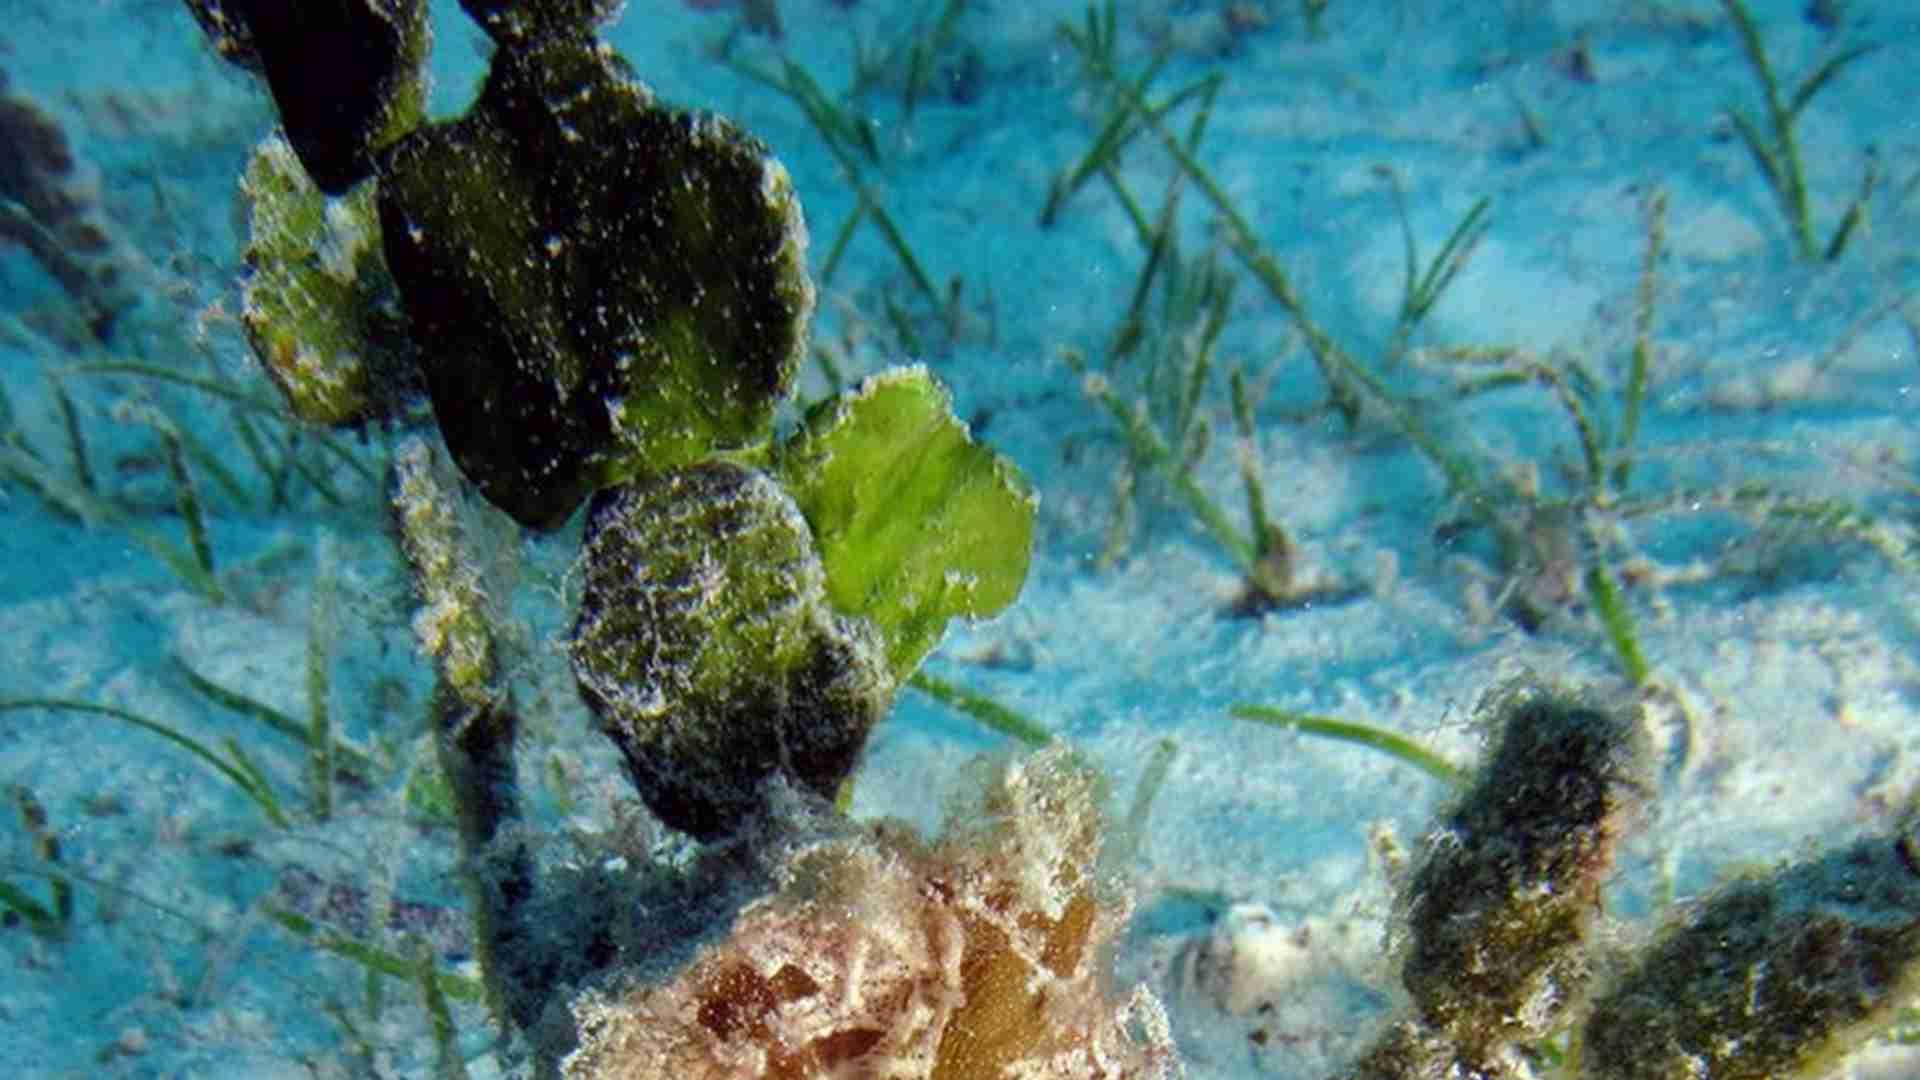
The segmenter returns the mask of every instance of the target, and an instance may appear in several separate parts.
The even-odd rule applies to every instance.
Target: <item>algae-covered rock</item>
[[[290,142],[315,184],[328,194],[340,194],[372,173],[375,155],[421,122],[426,94],[424,63],[432,45],[426,0],[186,0],[189,8],[223,57],[265,78]]]
[[[364,186],[331,201],[308,180],[285,139],[273,135],[256,147],[241,182],[251,221],[241,319],[255,353],[299,420],[325,426],[339,426],[392,416],[417,385],[411,347],[382,256],[371,189]]]
[[[779,474],[811,526],[825,566],[828,593],[836,610],[870,620],[884,636],[893,677],[904,680],[938,641],[952,616],[985,617],[1001,611],[1017,597],[1029,568],[1036,501],[1015,467],[973,438],[953,413],[945,389],[922,367],[889,370],[816,407],[780,457]]]
[[[1840,1059],[1880,1032],[1920,993],[1920,868],[1912,838],[1880,835],[1867,838],[1767,874],[1735,880],[1699,903],[1665,932],[1595,1003],[1580,1042],[1581,1077],[1591,1080],[1792,1080],[1830,1075]]]
[[[866,624],[833,611],[806,523],[786,493],[763,473],[714,461],[607,491],[594,498],[581,560],[583,597],[569,648],[580,691],[626,759],[640,795],[666,824],[705,839],[729,833],[762,805],[762,784],[777,773],[829,800],[854,768],[868,733],[890,706],[893,688],[876,635]]]
[[[1465,1067],[1496,1072],[1510,1042],[1543,1036],[1564,1020],[1566,1008],[1580,998],[1589,973],[1587,952],[1601,906],[1601,891],[1617,849],[1648,790],[1646,735],[1630,714],[1551,689],[1523,683],[1498,691],[1483,708],[1493,723],[1494,743],[1479,776],[1428,837],[1426,853],[1410,877],[1402,904],[1408,937],[1401,975],[1424,1025],[1455,1044]]]
[[[1405,881],[1399,903],[1402,978],[1414,1010],[1387,1027],[1338,1080],[1501,1080],[1533,1076],[1525,1045],[1548,1037],[1566,1025],[1569,1013],[1584,1000],[1601,908],[1601,892],[1618,850],[1650,789],[1647,735],[1632,712],[1527,680],[1520,680],[1495,690],[1480,707],[1493,744],[1474,780],[1428,834],[1423,855]]]
[[[628,477],[663,471],[767,439],[775,406],[789,390],[802,355],[814,291],[805,271],[806,231],[789,177],[762,145],[721,119],[665,109],[605,49],[569,36],[499,52],[477,104],[457,122],[424,128],[395,148],[384,163],[379,205],[387,256],[422,348],[421,366],[442,431],[461,468],[495,504],[531,528],[556,527],[593,491]]]

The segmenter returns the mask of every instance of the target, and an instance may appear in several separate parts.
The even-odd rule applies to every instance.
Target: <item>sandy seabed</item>
[[[1163,996],[1192,1077],[1317,1077],[1333,1072],[1401,1002],[1390,949],[1392,848],[1417,852],[1446,788],[1388,754],[1234,720],[1232,705],[1265,704],[1396,731],[1463,765],[1481,749],[1475,702],[1525,672],[1642,708],[1658,754],[1656,790],[1608,888],[1609,940],[1624,947],[1724,879],[1894,824],[1915,787],[1920,715],[1919,467],[1920,300],[1920,17],[1895,0],[1751,4],[1779,79],[1790,85],[1851,45],[1874,44],[1810,99],[1796,126],[1815,230],[1824,244],[1872,174],[1863,221],[1833,262],[1796,259],[1793,233],[1729,115],[1764,116],[1757,82],[1719,3],[1333,1],[1313,34],[1295,3],[1120,2],[1114,57],[1131,74],[1163,55],[1153,100],[1218,75],[1193,154],[1288,277],[1299,311],[1417,409],[1340,414],[1303,326],[1239,257],[1219,209],[1147,134],[1040,220],[1054,184],[1086,156],[1114,106],[1058,28],[1086,24],[1078,2],[968,3],[918,80],[908,58],[934,36],[939,4],[787,0],[780,39],[746,29],[738,7],[631,2],[606,37],[666,100],[722,112],[765,140],[790,170],[808,214],[821,297],[813,337],[844,378],[923,361],[954,389],[958,413],[1029,476],[1041,496],[1041,536],[1023,598],[998,620],[952,630],[927,670],[1030,716],[1107,772],[1119,818],[1150,764],[1165,775],[1121,866],[1138,908],[1113,964]],[[301,475],[265,471],[244,439],[287,440],[290,429],[200,388],[104,364],[149,365],[274,403],[234,321],[245,229],[235,178],[274,120],[262,93],[208,50],[183,5],[153,0],[5,0],[0,38],[5,95],[63,130],[77,164],[63,189],[110,237],[133,298],[104,341],[16,229],[0,229],[0,429],[10,467],[0,481],[0,704],[51,698],[125,709],[256,766],[286,807],[287,826],[183,747],[105,714],[11,706],[0,712],[0,782],[43,807],[76,906],[63,936],[0,929],[0,1058],[18,1076],[429,1076],[436,1050],[418,995],[302,942],[266,913],[293,903],[397,950],[425,940],[446,970],[471,969],[453,831],[437,817],[423,715],[432,672],[413,646],[407,573],[388,534],[380,473],[391,438],[298,435]],[[502,598],[527,730],[520,767],[536,823],[586,856],[635,811],[615,754],[592,731],[561,654],[579,523],[488,552],[517,585]],[[909,691],[868,749],[852,811],[935,827],[974,758],[1006,747],[965,717]],[[1244,536],[1246,468],[1293,546],[1290,602],[1245,615],[1243,570],[1169,473],[1131,467],[1127,441],[1076,362],[1169,432],[1182,416],[1212,432],[1184,475]],[[312,821],[300,742],[195,688],[192,675],[304,720],[317,632],[327,705],[341,737],[370,757],[371,783],[342,787],[331,822]],[[933,286],[928,296],[797,104],[744,72],[799,64],[872,135],[858,177]],[[435,2],[434,110],[457,113],[485,67],[486,41],[451,2]],[[1630,480],[1600,503],[1563,395],[1587,405],[1611,464],[1620,459],[1636,340],[1648,359]],[[1620,584],[1652,689],[1633,690],[1580,577],[1596,549]],[[155,555],[190,550],[167,455],[172,430],[204,507],[219,599]],[[0,832],[0,882],[52,904],[45,847],[12,811]],[[1408,417],[1502,497],[1503,546],[1408,426]],[[459,1046],[474,1077],[502,1072],[483,1009],[456,1001]],[[1428,313],[1406,320],[1408,289],[1465,221],[1468,237]],[[77,484],[76,444],[105,515],[86,522],[21,472]],[[1842,1067],[1862,1080],[1920,1072],[1904,1048],[1882,1043]],[[1166,212],[1171,269],[1136,306],[1149,228]],[[1228,383],[1243,370],[1256,430],[1238,435]],[[1645,268],[1655,201],[1663,205],[1658,265]],[[21,205],[0,147],[0,210]],[[803,375],[802,398],[829,391],[824,365]],[[1187,134],[1199,97],[1167,114]],[[1131,309],[1139,347],[1115,351]]]

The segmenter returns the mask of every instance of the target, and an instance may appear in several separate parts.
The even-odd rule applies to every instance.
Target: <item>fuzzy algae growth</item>
[[[1899,836],[1875,835],[1764,875],[1750,876],[1725,885],[1676,922],[1598,999],[1582,1030],[1582,1076],[1594,1080],[1680,1080],[1701,1075],[1721,1080],[1764,1080],[1822,1076],[1892,1021],[1896,1010],[1920,996],[1920,861],[1915,861],[1915,834],[1910,830]]]
[[[1871,835],[1769,872],[1749,874],[1680,909],[1648,947],[1628,952],[1602,937],[1602,891],[1615,853],[1651,790],[1644,733],[1636,717],[1551,688],[1522,685],[1496,692],[1488,709],[1494,728],[1494,743],[1478,779],[1428,835],[1425,855],[1406,883],[1401,906],[1402,978],[1414,1008],[1383,1031],[1342,1080],[1519,1080],[1535,1076],[1583,1080],[1815,1080],[1886,1027],[1897,1010],[1920,993],[1920,844],[1912,820],[1894,835]],[[1542,1053],[1548,1040],[1564,1040],[1565,1052]]]
[[[1100,973],[1102,949],[1121,930],[1128,908],[1091,872],[1099,842],[1096,782],[1062,747],[1006,767],[990,783],[981,802],[931,845],[894,828],[878,827],[811,846],[790,861],[786,888],[744,910],[727,940],[707,948],[672,982],[589,996],[574,1004],[583,1042],[562,1066],[569,1080],[826,1080],[830,1078],[923,1077],[929,1080],[993,1080],[1014,1075],[1042,1080],[1141,1080],[1168,1075],[1175,1058],[1164,1015],[1144,989],[1119,1002],[1109,1000]]]
[[[1034,500],[1012,467],[969,438],[934,379],[920,368],[885,374],[817,411],[787,448],[771,446],[773,412],[791,392],[813,307],[804,220],[787,174],[760,143],[722,119],[662,106],[591,33],[603,3],[469,4],[499,45],[480,96],[464,116],[385,137],[370,153],[372,177],[333,204],[304,183],[285,145],[269,141],[249,173],[257,257],[246,317],[256,346],[298,416],[334,426],[396,417],[401,411],[370,350],[367,287],[389,287],[405,317],[406,359],[459,469],[485,499],[528,528],[553,529],[594,496],[585,564],[589,590],[571,647],[583,694],[625,754],[649,804],[671,824],[709,839],[733,830],[760,802],[753,789],[776,772],[827,797],[852,773],[867,733],[954,615],[989,616],[1011,603],[1026,575]],[[278,88],[286,35],[313,26],[207,2],[194,9],[235,56]],[[374,16],[411,26],[421,5],[330,0],[314,5],[318,27]],[[380,240],[316,268],[305,256],[335,219]],[[402,114],[409,83],[398,75],[365,89]],[[474,677],[429,635],[457,689]],[[430,513],[403,483],[398,508],[404,521]],[[440,597],[450,572],[422,568],[423,593]],[[385,61],[398,74],[419,59],[398,48]]]
[[[403,399],[416,393],[419,379],[383,259],[372,189],[364,186],[337,200],[328,200],[306,175],[288,143],[277,135],[263,140],[250,158],[241,183],[250,218],[241,317],[253,351],[297,418],[309,424],[338,427],[395,416]]]
[[[224,58],[262,77],[271,94],[288,140],[314,183],[329,195],[340,195],[373,173],[380,153],[422,121],[426,97],[425,61],[432,45],[427,5],[409,0],[323,0],[293,4],[282,0],[186,0],[186,5]]]
[[[852,773],[867,736],[954,616],[983,617],[1011,604],[1024,580],[1035,512],[1032,497],[1009,464],[970,438],[938,385],[922,367],[879,375],[818,408],[780,452],[772,475],[718,459],[606,490],[592,504],[581,562],[584,596],[568,649],[584,696],[624,755],[641,794],[665,823],[705,839],[733,832],[761,803],[756,789],[776,771],[829,800]]]
[[[1401,974],[1423,1023],[1453,1040],[1467,1061],[1492,1061],[1507,1044],[1551,1032],[1580,992],[1587,973],[1587,949],[1601,910],[1601,888],[1611,871],[1615,851],[1649,785],[1645,736],[1634,717],[1531,687],[1513,689],[1490,706],[1498,727],[1495,743],[1475,785],[1443,816],[1408,885],[1403,907],[1408,941]]]
[[[828,601],[825,573],[794,500],[763,473],[716,461],[604,492],[593,503],[581,562],[584,591],[569,650],[583,695],[627,761],[633,780],[650,808],[668,825],[704,839],[731,833],[760,805],[759,786],[780,771],[828,801],[853,770],[867,736],[891,705],[893,686],[872,624],[835,611]]]
[[[1400,901],[1402,980],[1413,1002],[1412,1016],[1393,1024],[1346,1075],[1351,1080],[1401,1080],[1452,1075],[1495,1078],[1526,1075],[1517,1044],[1546,1036],[1563,1026],[1590,973],[1589,951],[1600,914],[1600,892],[1621,839],[1647,788],[1645,736],[1634,717],[1545,687],[1521,682],[1496,692],[1482,708],[1491,729],[1492,746],[1476,779],[1429,833],[1423,856],[1408,878]]]
[[[526,526],[548,529],[564,522],[589,494],[616,481],[694,463],[714,452],[763,444],[803,355],[814,290],[805,270],[806,230],[790,181],[763,146],[722,119],[664,108],[610,53],[582,39],[562,37],[499,51],[478,101],[463,118],[414,132],[383,159],[379,204],[388,261],[424,351],[421,366],[442,432],[459,465],[490,499]]]
[[[1019,594],[1031,553],[1034,500],[1015,470],[969,437],[928,373],[892,371],[816,408],[786,445],[773,445],[772,414],[791,391],[813,303],[803,219],[789,179],[760,143],[722,120],[663,107],[593,35],[607,0],[462,0],[498,45],[481,96],[465,117],[423,126],[418,107],[426,25],[424,0],[186,0],[223,55],[265,78],[310,188],[300,183],[286,149],[269,143],[248,173],[256,220],[247,319],[251,338],[297,415],[327,426],[407,419],[403,398],[423,391],[465,482],[525,528],[554,529],[590,499],[582,605],[569,645],[579,688],[660,820],[715,844],[689,867],[630,868],[617,880],[541,864],[520,814],[514,755],[518,710],[459,513],[465,497],[416,441],[396,461],[394,510],[425,606],[419,636],[440,667],[433,714],[443,767],[459,807],[482,963],[496,1015],[547,1075],[578,1077],[1160,1077],[1177,1068],[1162,1014],[1145,991],[1115,1001],[1099,965],[1127,910],[1098,878],[1095,784],[1057,747],[1004,769],[973,815],[935,842],[834,817],[830,800],[858,765],[866,738],[954,616],[992,616]],[[1868,1035],[1920,986],[1920,896],[1909,837],[1876,837],[1725,888],[1599,981],[1601,882],[1647,785],[1638,723],[1579,697],[1528,688],[1496,697],[1489,763],[1435,830],[1402,898],[1401,972],[1412,1006],[1345,1075],[1370,1079],[1537,1076],[1532,1046],[1577,1029],[1559,1072],[1599,1080],[1807,1076]],[[682,971],[654,967],[662,917],[687,941],[712,942]],[[391,349],[370,349],[389,295],[398,301]],[[673,875],[671,914],[634,899]]]
[[[594,36],[601,0],[465,0],[498,46],[478,101],[450,123],[419,123],[416,92],[426,9],[418,0],[319,0],[293,8],[230,0],[188,0],[224,55],[264,77],[290,134],[258,155],[248,185],[256,229],[247,325],[295,413],[328,426],[406,419],[367,350],[369,298],[389,289],[404,317],[405,363],[470,487],[526,528],[554,529],[591,499],[581,564],[583,599],[568,645],[581,695],[625,758],[636,790],[665,825],[752,853],[701,865],[687,890],[738,893],[741,862],[784,887],[746,913],[718,955],[651,992],[691,1004],[669,1015],[599,1005],[652,961],[617,932],[652,875],[583,888],[573,875],[543,875],[521,816],[512,754],[519,718],[459,509],[465,498],[419,439],[395,459],[395,518],[425,606],[416,628],[440,675],[433,703],[441,762],[459,806],[481,956],[496,1016],[531,1044],[544,1072],[635,1077],[674,1063],[723,1062],[700,1076],[922,1075],[967,1080],[1021,1067],[1031,1076],[1161,1076],[1172,1054],[1151,997],[1109,1005],[1099,961],[1126,908],[1096,883],[1093,784],[1058,753],[1007,769],[976,822],[936,845],[832,822],[831,801],[858,765],[867,736],[954,616],[989,617],[1017,597],[1030,561],[1035,500],[1015,469],[968,435],[933,376],[918,368],[884,374],[817,408],[785,446],[773,446],[772,415],[792,389],[813,305],[804,220],[787,174],[760,143],[722,119],[663,107]],[[331,221],[357,230],[353,258],[310,260]],[[332,64],[365,78],[334,88],[318,72]],[[579,1027],[551,1023],[573,1001]],[[790,960],[763,971],[758,962],[784,948]]]

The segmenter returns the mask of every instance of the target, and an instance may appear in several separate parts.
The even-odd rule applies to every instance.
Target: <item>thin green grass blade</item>
[[[1803,80],[1787,104],[1786,111],[1789,118],[1797,119],[1798,115],[1818,92],[1847,66],[1878,49],[1878,43],[1866,43],[1846,49],[1825,61]]]
[[[1473,251],[1488,228],[1491,198],[1482,195],[1455,227],[1420,279],[1408,309],[1415,324],[1423,319],[1440,300],[1448,288],[1470,260]]]
[[[1196,420],[1200,417],[1200,405],[1211,376],[1215,355],[1215,344],[1226,323],[1231,299],[1231,286],[1218,286],[1210,297],[1206,320],[1202,327],[1199,341],[1193,346],[1178,398],[1169,440],[1174,446],[1187,446]]]
[[[1054,740],[1053,734],[1027,718],[984,695],[937,678],[921,670],[908,677],[907,684],[939,703],[966,715],[994,731],[1036,748],[1047,746]]]
[[[268,504],[270,511],[284,509],[284,485],[281,473],[267,455],[265,445],[254,426],[254,422],[242,408],[236,406],[231,409],[229,416],[239,441],[260,474],[266,479]]]
[[[198,471],[206,475],[236,504],[243,507],[252,505],[254,499],[235,474],[223,462],[220,455],[215,453],[201,440],[186,429],[176,424],[174,430],[186,458],[190,459]]]
[[[1403,324],[1409,320],[1413,301],[1418,291],[1419,267],[1420,263],[1418,245],[1406,204],[1404,187],[1397,172],[1389,166],[1382,165],[1375,168],[1388,180],[1389,190],[1393,198],[1403,240],[1403,294],[1401,320]]]
[[[928,301],[938,307],[941,302],[940,294],[912,251],[904,236],[891,216],[864,186],[859,185],[859,197],[882,236],[917,288]]]
[[[184,910],[164,903],[137,891],[108,880],[77,872],[65,865],[57,867],[8,861],[0,864],[0,872],[43,878],[51,884],[63,884],[71,892],[76,885],[83,885],[96,894],[114,896],[130,900],[193,928],[199,941],[203,943],[222,937],[222,933]]]
[[[96,485],[77,411],[63,381],[57,375],[49,374],[48,378],[60,418],[77,484],[80,490],[90,493],[96,493]]]
[[[414,952],[415,981],[421,991],[424,1008],[429,1018],[432,1035],[437,1051],[437,1069],[439,1080],[470,1080],[458,1047],[457,1029],[429,946],[423,942],[416,942]],[[379,981],[372,978],[369,968],[370,986]]]
[[[1160,470],[1188,504],[1195,516],[1243,572],[1252,568],[1256,554],[1253,543],[1234,526],[1225,513],[1193,478],[1190,470],[1181,469],[1173,451],[1140,409],[1129,408],[1102,378],[1088,390],[1117,422],[1135,459],[1141,467]]]
[[[1585,578],[1586,590],[1611,644],[1623,673],[1634,687],[1645,686],[1650,674],[1649,668],[1640,648],[1631,616],[1609,570],[1597,563],[1588,568]]]
[[[909,54],[909,69],[903,94],[903,123],[910,123],[921,98],[925,92],[934,70],[934,61],[952,40],[955,24],[966,6],[967,0],[947,0],[931,31],[915,42]]]
[[[284,419],[284,411],[277,403],[267,399],[255,397],[223,383],[152,364],[134,361],[90,361],[65,366],[59,371],[74,374],[132,375],[177,384],[223,399],[250,411],[278,419]]]
[[[1253,559],[1248,571],[1256,577],[1271,551],[1272,539],[1279,533],[1269,519],[1264,485],[1260,477],[1254,444],[1257,435],[1252,406],[1242,370],[1236,367],[1230,375],[1230,396],[1242,450],[1240,465],[1250,527],[1253,539]]]
[[[223,399],[249,411],[277,420],[291,428],[297,426],[278,403],[253,396],[220,382],[145,363],[122,361],[98,361],[69,365],[59,370],[64,373],[131,375],[174,383]],[[306,429],[305,434],[360,475],[367,484],[377,489],[380,482],[374,471],[347,447],[323,432]]]
[[[106,500],[78,489],[53,474],[42,462],[12,446],[0,446],[0,474],[9,475],[32,488],[59,509],[88,524],[109,526],[122,532],[173,572],[186,585],[214,604],[225,603],[225,592],[217,579],[189,552],[134,522],[131,516]]]
[[[299,451],[299,431],[289,427],[282,445],[283,460],[289,469],[306,481],[323,500],[336,507],[344,507],[345,498],[319,469],[304,460]]]
[[[382,975],[418,984],[418,965],[410,959],[328,929],[294,912],[267,903],[262,909],[268,918],[315,947],[353,961]],[[436,970],[433,979],[440,992],[450,999],[476,1003],[485,999],[481,980]]]
[[[1153,805],[1169,774],[1179,746],[1173,738],[1162,738],[1157,742],[1136,786],[1135,793],[1125,820],[1126,830],[1135,835],[1143,832]]]
[[[1109,370],[1134,352],[1145,336],[1147,323],[1146,307],[1152,295],[1153,287],[1169,257],[1172,246],[1171,198],[1164,206],[1159,226],[1148,226],[1142,216],[1141,210],[1117,175],[1108,174],[1109,182],[1122,205],[1132,218],[1143,240],[1149,241],[1147,255],[1137,276],[1125,317],[1110,349]]]
[[[1092,178],[1117,163],[1121,154],[1139,134],[1140,128],[1133,122],[1131,110],[1123,104],[1116,104],[1089,147],[1075,163],[1054,180],[1039,219],[1042,228],[1052,226],[1065,202]],[[1136,81],[1144,90],[1159,73],[1167,54],[1163,53],[1154,58]],[[1163,108],[1175,108],[1186,91],[1180,91]]]
[[[246,750],[231,735],[223,738],[222,743],[236,769],[248,776],[255,790],[271,794],[271,782],[264,771]]]
[[[1779,87],[1768,59],[1756,25],[1742,0],[1721,0],[1732,22],[1743,53],[1753,71],[1776,122],[1784,118],[1784,108],[1780,98]]]
[[[865,202],[858,202],[837,232],[822,262],[818,277],[820,286],[823,290],[830,285],[852,237],[866,216],[867,208]]]
[[[1242,704],[1231,707],[1229,711],[1234,717],[1286,730],[1291,730],[1374,749],[1414,767],[1452,787],[1463,786],[1469,778],[1467,771],[1414,741],[1398,734],[1367,725],[1272,707]]]
[[[1395,427],[1443,473],[1452,492],[1481,508],[1494,502],[1473,465],[1430,432],[1414,407],[1403,401],[1341,347],[1311,319],[1281,264],[1264,246],[1236,205],[1205,167],[1147,109],[1145,102],[1123,85],[1117,89],[1159,139],[1181,169],[1205,195],[1227,227],[1230,246],[1295,324],[1327,383],[1342,414],[1357,415],[1359,404],[1353,388],[1364,388],[1367,397],[1392,415]],[[1111,70],[1095,67],[1095,73],[1112,82]]]
[[[56,866],[61,863],[61,848],[59,834],[50,827],[49,818],[43,806],[31,790],[24,785],[13,785],[12,794],[23,824],[31,838],[35,856],[47,865]],[[74,899],[71,883],[57,878],[50,883],[52,902],[51,912],[56,922],[54,929],[62,934],[73,919]]]
[[[143,410],[151,413],[148,420],[161,438],[164,458],[175,492],[177,509],[185,524],[193,557],[205,576],[211,579],[215,574],[212,547],[196,484],[186,462],[186,456],[178,428],[157,410]]]
[[[183,748],[216,770],[256,803],[276,826],[284,827],[288,822],[271,792],[250,769],[237,767],[200,742],[163,723],[152,720],[128,710],[70,699],[29,697],[0,700],[0,712],[35,710],[75,712],[107,717],[153,733]]]
[[[1161,738],[1155,745],[1141,773],[1126,815],[1113,835],[1112,853],[1116,865],[1126,865],[1135,858],[1144,839],[1151,810],[1169,774],[1178,749],[1177,743],[1171,738]]]
[[[1549,387],[1575,431],[1581,449],[1588,494],[1597,498],[1604,496],[1606,483],[1605,459],[1602,438],[1584,403],[1582,396],[1564,373],[1543,363],[1534,367],[1535,378]]]
[[[330,705],[331,677],[331,656],[335,624],[333,588],[333,556],[330,537],[322,535],[311,593],[306,661],[306,692],[309,717],[307,740],[308,757],[309,803],[315,820],[326,822],[332,818],[335,801],[333,784],[335,772],[332,713]]]
[[[311,752],[309,729],[307,725],[257,700],[219,685],[201,675],[176,656],[172,660],[175,667],[192,688],[217,705],[257,721],[278,733],[298,741]],[[361,786],[369,786],[378,769],[371,757],[350,744],[335,740],[331,752],[337,775]]]
[[[1850,203],[1828,244],[1823,250],[1821,257],[1824,262],[1833,262],[1842,255],[1853,234],[1864,220],[1865,212],[1863,201],[1857,199]]]
[[[1784,210],[1788,196],[1788,184],[1785,178],[1783,164],[1778,160],[1775,149],[1760,132],[1756,125],[1743,113],[1737,110],[1728,110],[1727,114],[1736,132],[1769,187],[1782,202]]]
[[[1621,423],[1614,449],[1616,455],[1611,488],[1615,494],[1624,493],[1630,481],[1633,449],[1636,442],[1650,378],[1652,339],[1658,280],[1658,264],[1665,247],[1667,199],[1665,191],[1656,191],[1647,202],[1647,239],[1637,293],[1634,320],[1635,334],[1627,380],[1622,391]]]
[[[1837,260],[1843,253],[1851,237],[1866,220],[1867,208],[1878,179],[1878,168],[1870,161],[1860,192],[1849,204],[1822,254],[1823,261],[1830,262]]]

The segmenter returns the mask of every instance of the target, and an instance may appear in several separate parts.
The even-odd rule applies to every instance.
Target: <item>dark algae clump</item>
[[[626,760],[636,790],[663,823],[701,839],[764,847],[768,869],[785,858],[782,835],[816,829],[858,764],[868,735],[954,616],[991,616],[1015,600],[1027,573],[1036,503],[1016,470],[970,436],[938,382],[922,367],[884,372],[814,407],[785,444],[774,441],[773,413],[792,391],[813,305],[804,220],[787,174],[762,144],[721,118],[665,107],[593,33],[604,3],[468,3],[497,46],[482,93],[462,117],[425,125],[418,113],[425,5],[394,0],[324,0],[295,7],[206,0],[189,5],[224,57],[263,76],[289,133],[257,154],[247,182],[255,230],[245,323],[256,350],[297,416],[334,427],[402,419],[407,397],[423,391],[465,485],[527,529],[554,530],[591,499],[580,566],[583,596],[568,647],[581,694]],[[552,1006],[622,961],[614,928],[631,907],[604,890],[575,895],[540,874],[520,819],[513,750],[520,723],[467,524],[475,510],[432,444],[411,437],[396,455],[392,488],[396,524],[424,606],[415,629],[440,672],[434,702],[439,754],[463,827],[481,956],[496,1013],[534,1039],[549,1067],[576,1039],[551,1027]],[[1011,1062],[1057,1035],[1021,1021],[992,1057]],[[880,1061],[891,1051],[858,1032],[816,1053]],[[1061,968],[1098,1012],[1090,967]],[[1001,991],[982,988],[962,1015],[990,1014]],[[1090,893],[1068,921],[1083,940],[1094,910]]]

